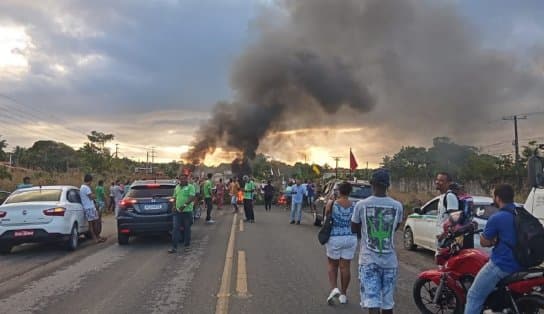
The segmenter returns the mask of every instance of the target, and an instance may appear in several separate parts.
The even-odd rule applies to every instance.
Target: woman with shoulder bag
[[[348,199],[352,189],[351,183],[345,182],[338,184],[338,192],[336,200],[330,200],[327,204],[325,214],[328,219],[332,218],[332,227],[329,240],[325,245],[328,259],[328,274],[329,280],[332,290],[327,300],[328,305],[334,305],[337,300],[342,304],[347,304],[347,299],[346,294],[351,279],[350,268],[351,261],[354,257],[358,242],[356,234],[352,233],[351,228],[351,220],[354,210],[354,203]],[[340,269],[340,280],[341,286],[339,290],[338,286],[338,272]]]

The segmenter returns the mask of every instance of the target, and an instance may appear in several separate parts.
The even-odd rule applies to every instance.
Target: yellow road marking
[[[245,251],[240,250],[238,253],[237,285],[236,286],[237,295],[240,297],[247,297],[249,296],[248,292],[247,277],[246,260],[246,256]]]
[[[244,222],[241,218],[239,228],[240,233],[241,232],[245,231],[244,230]]]
[[[230,233],[226,254],[224,269],[221,281],[220,289],[217,295],[218,299],[216,305],[216,314],[228,314],[228,310],[230,293],[230,286],[234,253],[234,248],[236,231],[236,226],[238,214],[234,214],[233,221]]]

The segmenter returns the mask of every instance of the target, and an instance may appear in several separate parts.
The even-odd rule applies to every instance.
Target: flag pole
[[[349,175],[349,180],[351,180],[352,176],[351,162],[352,150],[350,146],[350,154],[349,158],[350,158]]]

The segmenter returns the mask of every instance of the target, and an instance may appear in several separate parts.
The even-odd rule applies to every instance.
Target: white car
[[[62,241],[68,250],[74,250],[78,247],[80,235],[89,232],[88,223],[85,217],[78,188],[71,186],[43,186],[16,190],[8,197],[0,207],[0,253],[8,254],[14,246],[24,243],[37,242]]]
[[[436,251],[436,243],[438,204],[440,197],[437,196],[425,204],[423,207],[414,209],[414,213],[408,216],[404,228],[403,242],[406,249],[413,250],[418,246],[432,251]],[[493,198],[482,196],[473,196],[475,217],[474,220],[478,225],[478,229],[484,229],[489,217],[499,209],[493,205]],[[481,248],[479,241],[479,237],[475,237],[475,248]],[[484,249],[487,251],[490,249]]]

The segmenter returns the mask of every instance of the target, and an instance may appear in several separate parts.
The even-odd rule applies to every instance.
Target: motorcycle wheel
[[[544,297],[543,297],[539,295],[533,295],[529,296],[523,297],[516,301],[519,310],[521,314],[535,314],[544,313]]]
[[[442,296],[439,301],[439,304],[434,304],[433,301],[438,285],[428,279],[418,278],[414,284],[413,291],[413,297],[417,307],[424,314],[436,314],[440,313],[463,314],[463,307],[457,295],[447,288],[443,288]]]

